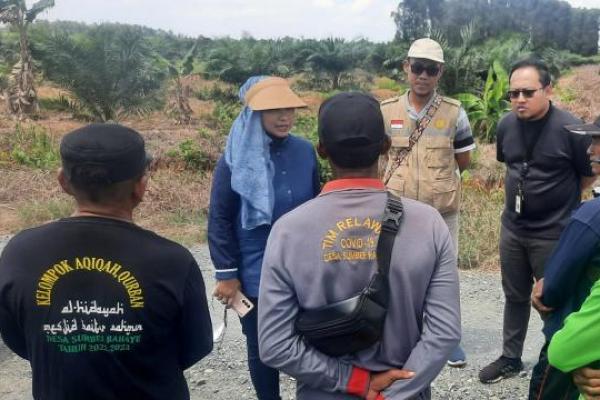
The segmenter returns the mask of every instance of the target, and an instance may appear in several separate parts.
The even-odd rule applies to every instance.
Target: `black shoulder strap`
[[[378,240],[377,251],[378,268],[380,273],[387,277],[389,270],[392,250],[395,238],[403,218],[403,206],[400,198],[388,192],[388,196],[383,217],[381,232]]]
[[[368,296],[387,309],[389,298],[389,271],[392,251],[396,235],[399,230],[403,216],[403,206],[400,198],[388,192],[388,196],[382,221],[382,225],[377,246],[377,263],[378,267],[377,271],[373,276],[369,284],[365,290]]]

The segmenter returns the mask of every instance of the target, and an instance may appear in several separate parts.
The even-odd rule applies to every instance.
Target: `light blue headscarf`
[[[272,216],[274,204],[274,191],[272,183],[274,172],[274,167],[270,157],[269,146],[272,140],[266,133],[262,125],[260,112],[254,112],[247,105],[242,110],[234,122],[230,130],[225,149],[225,160],[231,171],[231,188],[241,196],[241,218],[242,228],[249,230],[265,224],[270,225],[272,221]],[[243,104],[245,95],[252,86],[268,76],[252,76],[240,88],[239,97]]]

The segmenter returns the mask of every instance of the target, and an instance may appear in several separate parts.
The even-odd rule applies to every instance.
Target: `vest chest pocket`
[[[426,163],[430,170],[433,179],[451,179],[455,169],[454,156],[454,150],[449,137],[427,137],[426,146]]]

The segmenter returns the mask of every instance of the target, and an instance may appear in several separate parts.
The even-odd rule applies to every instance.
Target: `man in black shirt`
[[[183,371],[212,351],[212,330],[202,276],[193,256],[183,247],[135,225],[132,220],[132,211],[142,200],[147,184],[147,158],[142,137],[131,129],[115,124],[93,124],[66,134],[61,143],[62,168],[59,173],[59,182],[63,189],[75,198],[77,206],[74,216],[21,232],[9,242],[0,258],[0,332],[6,345],[20,356],[30,361],[33,375],[33,396],[37,399],[190,399]]]
[[[554,247],[573,210],[580,203],[582,190],[592,184],[594,178],[585,152],[590,143],[589,137],[570,134],[564,127],[570,124],[576,124],[581,121],[568,113],[553,106],[550,100],[552,89],[548,67],[539,60],[528,59],[516,63],[511,69],[509,95],[513,111],[503,117],[497,128],[497,160],[506,164],[505,190],[505,207],[501,218],[500,257],[503,290],[505,295],[502,356],[481,370],[479,376],[482,383],[493,383],[516,374],[523,368],[521,357],[530,314],[530,296],[534,280],[543,278],[543,267]]]

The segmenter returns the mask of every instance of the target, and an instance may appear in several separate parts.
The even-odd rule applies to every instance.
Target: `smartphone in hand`
[[[240,317],[244,317],[246,315],[254,308],[254,304],[239,290],[238,290],[231,303],[231,307]]]

